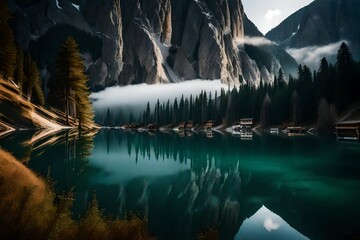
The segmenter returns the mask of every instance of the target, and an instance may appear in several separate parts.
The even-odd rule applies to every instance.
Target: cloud
[[[279,229],[280,225],[272,220],[270,217],[267,217],[265,220],[263,225],[265,229],[269,232],[273,232],[271,231],[275,230]]]
[[[340,41],[338,42],[321,46],[313,46],[295,49],[287,49],[287,52],[300,64],[305,64],[311,68],[312,70],[318,69],[320,62],[323,57],[326,57],[329,62],[334,62],[336,59],[337,52],[340,47],[341,43],[345,41]]]
[[[227,85],[222,84],[220,80],[194,80],[173,84],[166,84],[146,85],[148,84],[131,85],[123,87],[118,86],[107,88],[103,91],[91,94],[90,98],[92,99],[95,111],[100,111],[108,108],[121,108],[127,111],[143,111],[148,101],[150,102],[151,109],[159,98],[160,103],[167,102],[168,98],[171,102],[176,98],[180,99],[183,94],[186,97],[194,96],[200,94],[201,91],[206,91],[208,95],[211,91],[213,98],[216,90],[219,96],[222,88],[227,88]]]
[[[280,16],[282,13],[280,9],[269,9],[264,16],[265,20],[270,21],[271,21]]]
[[[235,41],[237,45],[244,44],[246,44],[256,46],[270,45],[274,44],[273,42],[266,38],[262,37],[250,37],[246,36],[242,39],[236,39]]]

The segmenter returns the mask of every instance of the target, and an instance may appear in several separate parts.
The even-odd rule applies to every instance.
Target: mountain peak
[[[360,1],[354,0],[315,0],[314,2],[296,12],[286,19],[279,25],[267,33],[266,37],[282,46],[286,48],[302,48],[312,46],[322,46],[341,41],[348,41],[356,57],[360,57],[360,47],[359,43],[360,35]]]

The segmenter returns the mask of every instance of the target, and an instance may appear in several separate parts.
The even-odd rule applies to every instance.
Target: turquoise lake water
[[[360,237],[360,143],[340,143],[333,137],[321,138],[312,136],[291,138],[282,136],[254,135],[253,140],[245,140],[226,134],[214,133],[213,137],[208,139],[205,133],[189,133],[185,135],[173,133],[134,133],[117,130],[101,130],[95,137],[87,136],[80,136],[76,133],[62,132],[28,143],[37,134],[29,131],[19,132],[0,139],[0,146],[13,154],[35,172],[43,176],[49,174],[54,181],[56,190],[60,193],[73,190],[75,194],[74,215],[78,217],[84,214],[95,193],[100,205],[106,215],[114,217],[124,217],[127,212],[135,212],[149,220],[149,233],[161,239],[196,239],[197,233],[210,228],[217,229],[222,239],[345,239],[352,236]]]

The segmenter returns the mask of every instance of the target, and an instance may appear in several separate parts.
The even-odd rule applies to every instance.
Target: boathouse
[[[185,128],[185,124],[187,123],[183,122],[180,122],[178,126],[179,129],[181,129]]]
[[[158,128],[159,127],[155,124],[149,124],[148,126],[147,124],[147,129],[151,131],[156,131]]]
[[[215,121],[211,120],[209,120],[205,122],[204,127],[206,129],[210,129],[211,130],[215,125]]]
[[[244,119],[240,119],[240,126],[243,128],[251,129],[253,126],[253,118],[242,118]]]
[[[287,128],[288,136],[302,136],[306,134],[306,128],[302,127],[289,127]]]
[[[185,128],[188,129],[192,129],[193,127],[193,122],[191,121],[189,121],[185,123]]]
[[[341,140],[360,140],[360,120],[356,120],[358,121],[347,121],[337,122],[336,125],[336,134],[338,139]]]

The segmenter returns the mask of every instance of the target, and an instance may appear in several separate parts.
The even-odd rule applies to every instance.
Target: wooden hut
[[[147,125],[147,130],[154,131],[156,131],[158,128],[159,127],[155,124],[151,124]]]
[[[178,124],[178,128],[181,129],[185,128],[185,124],[187,124],[185,122],[181,122]]]
[[[188,129],[192,129],[193,127],[193,122],[191,121],[189,121],[185,123],[185,128]]]
[[[253,126],[253,118],[242,118],[244,119],[240,119],[240,126],[243,128],[251,129]]]
[[[215,128],[215,121],[211,120],[209,120],[205,122],[204,125],[203,124],[205,130],[211,130],[214,126]]]
[[[336,125],[336,134],[338,139],[341,140],[355,140],[359,141],[360,139],[360,121],[345,121],[341,122],[337,122]]]
[[[133,130],[134,129],[138,129],[139,127],[139,125],[135,123],[130,123],[132,124],[127,124],[123,126],[124,129]]]
[[[287,130],[288,136],[304,136],[306,133],[306,128],[302,127],[298,127],[298,126],[296,127],[288,127]]]

